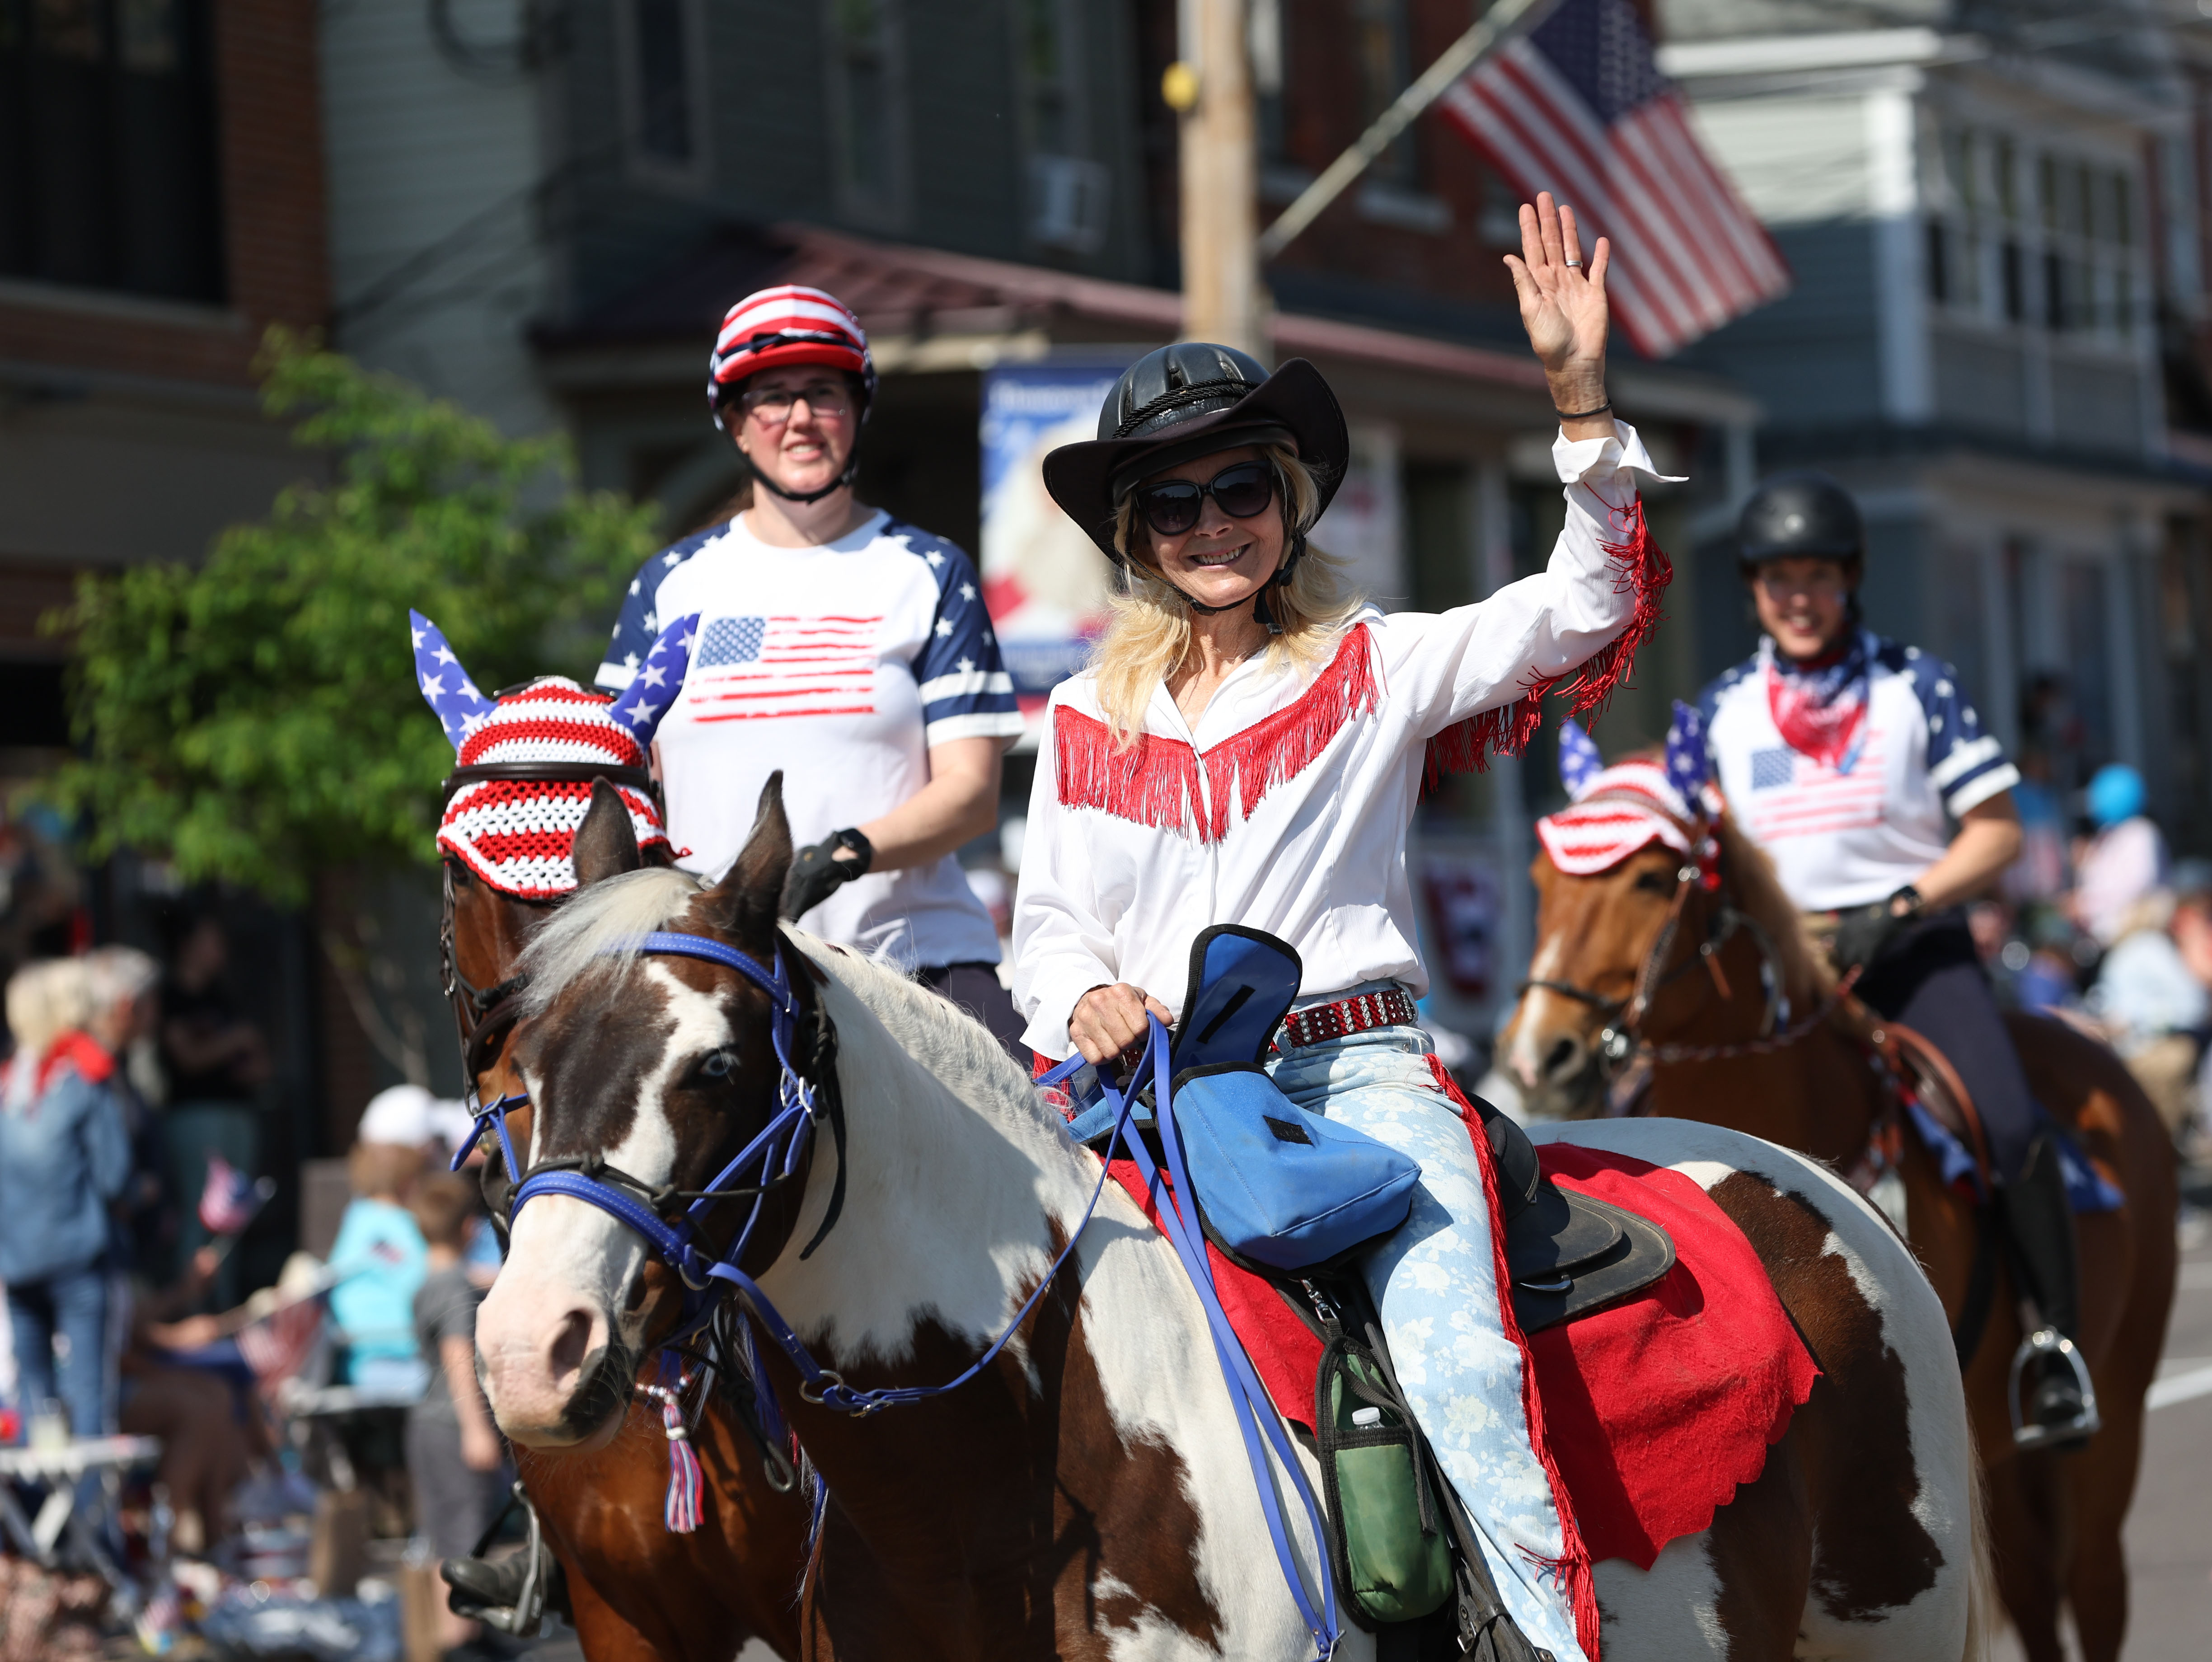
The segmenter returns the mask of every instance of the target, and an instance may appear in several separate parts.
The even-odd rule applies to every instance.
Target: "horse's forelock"
[[[533,937],[517,963],[518,971],[528,978],[523,1011],[526,1018],[542,1015],[567,987],[597,966],[616,984],[628,977],[640,960],[631,943],[640,936],[664,928],[700,895],[700,881],[691,873],[669,867],[647,867],[587,885],[562,903]]]

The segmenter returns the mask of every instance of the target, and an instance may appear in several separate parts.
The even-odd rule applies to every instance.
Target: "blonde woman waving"
[[[1413,1003],[1425,989],[1405,861],[1405,837],[1427,768],[1477,765],[1488,749],[1526,741],[1544,692],[1559,687],[1580,707],[1601,701],[1652,624],[1667,564],[1644,535],[1635,476],[1654,472],[1636,432],[1613,419],[1604,387],[1606,242],[1583,267],[1572,216],[1546,197],[1522,210],[1522,256],[1510,259],[1523,320],[1563,422],[1553,454],[1569,508],[1547,568],[1473,605],[1438,615],[1384,614],[1340,592],[1332,562],[1305,543],[1345,470],[1348,437],[1336,399],[1312,365],[1293,360],[1272,374],[1223,346],[1182,343],[1140,360],[1109,394],[1096,441],[1061,448],[1046,460],[1047,485],[1120,570],[1114,618],[1089,670],[1057,688],[1034,791],[1013,933],[1015,997],[1040,1053],[1107,1062],[1143,1038],[1147,1010],[1172,1022],[1194,937],[1214,924],[1247,925],[1283,937],[1300,953],[1305,984],[1277,1044],[1274,1080],[1301,1107],[1339,1118],[1419,1161],[1424,1174],[1411,1218],[1364,1265],[1407,1394],[1482,1535],[1505,1604],[1531,1641],[1562,1659],[1578,1656],[1595,1607],[1522,1404],[1524,1357],[1502,1328],[1486,1182],[1465,1122],[1441,1089]]]

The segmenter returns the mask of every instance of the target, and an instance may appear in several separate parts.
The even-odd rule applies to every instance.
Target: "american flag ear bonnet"
[[[1536,821],[1538,839],[1555,867],[1569,876],[1592,875],[1610,869],[1641,849],[1657,842],[1684,854],[1692,853],[1702,816],[1697,785],[1683,788],[1686,759],[1677,761],[1676,734],[1670,732],[1666,761],[1637,760],[1603,767],[1593,741],[1571,721],[1561,734],[1561,774],[1571,798],[1569,807]]]
[[[648,747],[688,664],[696,616],[677,620],[664,631],[647,661],[666,660],[665,697],[641,674],[619,701],[562,676],[542,676],[489,700],[476,688],[434,626],[419,613],[410,613],[419,686],[455,745],[457,766],[474,768],[512,764],[559,763],[641,772],[647,767]],[[499,892],[529,900],[552,899],[576,889],[573,843],[591,801],[592,781],[494,778],[471,780],[453,791],[436,838],[441,854],[460,861],[485,884]],[[641,849],[669,844],[658,806],[646,790],[610,779],[626,806]]]
[[[802,286],[782,286],[758,291],[732,306],[724,317],[710,359],[708,397],[718,427],[722,424],[721,408],[737,383],[767,368],[818,364],[854,374],[861,379],[863,411],[877,392],[878,379],[865,332],[854,312],[826,291]]]

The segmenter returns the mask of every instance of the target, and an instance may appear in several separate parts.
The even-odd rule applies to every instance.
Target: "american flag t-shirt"
[[[719,617],[704,624],[684,696],[692,719],[702,723],[829,716],[873,715],[880,616],[840,615],[817,616],[773,615]]]

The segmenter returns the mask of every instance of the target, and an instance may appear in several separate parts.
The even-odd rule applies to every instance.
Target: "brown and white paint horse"
[[[808,1513],[802,1494],[777,1492],[763,1477],[760,1452],[728,1402],[712,1392],[690,1434],[705,1478],[701,1528],[689,1534],[671,1534],[662,1521],[670,1453],[658,1410],[637,1398],[611,1417],[590,1447],[518,1449],[517,1468],[567,1579],[579,1637],[590,1662],[726,1662],[755,1637],[787,1659],[799,1655],[797,1588],[805,1556]],[[458,992],[500,989],[510,981],[526,942],[552,913],[553,903],[526,901],[493,889],[449,859],[450,949]],[[617,802],[611,810],[594,810],[579,830],[574,857],[580,872],[595,876],[639,864],[626,816]],[[462,1010],[465,1040],[477,1022],[492,1014],[475,1080],[481,1101],[495,1101],[516,1083],[507,1063],[503,1017],[487,1008]],[[531,1116],[525,1107],[509,1120],[517,1144],[526,1146]],[[492,1180],[495,1204],[505,1186]],[[626,856],[615,839],[630,839]],[[487,1178],[499,1165],[495,1149]]]
[[[1768,1016],[1765,955],[1800,1022],[1831,999],[1836,984],[1780,888],[1767,857],[1723,815],[1717,823],[1722,889],[1710,895],[1691,883],[1664,963],[1644,967],[1661,945],[1685,856],[1655,842],[1596,875],[1566,876],[1540,852],[1532,869],[1540,901],[1529,986],[1501,1040],[1501,1056],[1535,1113],[1579,1119],[1604,1113],[1608,1081],[1599,1035],[1633,997],[1641,974],[1656,989],[1638,1026],[1656,1056],[1639,1112],[1703,1120],[1800,1149],[1837,1171],[1858,1167],[1889,1098],[1864,1046],[1870,1020],[1848,1004],[1781,1047],[1698,1058],[1666,1046],[1723,1047],[1759,1040]],[[2123,1210],[2078,1218],[2085,1350],[2105,1426],[2079,1453],[2015,1454],[2006,1402],[2006,1374],[2021,1331],[2008,1276],[2003,1276],[1965,1382],[1990,1496],[1992,1544],[2000,1591],[2033,1662],[2059,1662],[2059,1602],[2070,1601],[2087,1662],[2115,1662],[2126,1622],[2127,1576],[2120,1533],[2139,1465],[2144,1397],[2154,1373],[2174,1285],[2176,1174],[2172,1147],[2141,1091],[2112,1052],[2059,1022],[2015,1014],[2008,1022],[2037,1094],[2127,1197]],[[1932,1156],[1907,1135],[1900,1168],[1909,1239],[1953,1320],[1966,1303],[1979,1231],[1973,1207],[1944,1185]],[[1717,976],[1698,967],[1698,948],[1719,932]],[[1722,905],[1750,919],[1754,928],[1716,931]]]
[[[623,945],[651,929],[708,935],[770,963],[778,953],[835,1024],[848,1131],[842,1215],[808,1258],[799,1250],[826,1216],[838,1156],[823,1143],[763,1223],[744,1265],[821,1362],[855,1388],[938,1385],[971,1363],[1039,1284],[1097,1187],[1098,1167],[979,1025],[884,968],[776,924],[790,838],[773,785],[750,843],[713,889],[672,870],[642,870],[586,886],[557,912],[528,949],[532,1006],[508,1052],[535,1103],[527,1161],[592,1156],[646,1183],[696,1189],[764,1124],[777,1080],[765,997],[731,971],[691,958],[633,955]],[[955,1392],[855,1420],[801,1399],[796,1372],[771,1348],[767,1368],[833,1499],[805,1582],[805,1653],[858,1662],[883,1659],[1296,1658],[1310,1642],[1280,1579],[1199,1303],[1171,1248],[1113,1184],[1060,1275],[989,1368]],[[1699,1536],[1672,1543],[1649,1574],[1609,1561],[1595,1575],[1607,1659],[1952,1658],[1975,1654],[1979,1509],[1965,1410],[1941,1308],[1893,1231],[1830,1173],[1789,1151],[1713,1127],[1647,1123],[1581,1125],[1571,1135],[1684,1169],[1744,1227],[1824,1373],[1764,1469]],[[672,1292],[638,1235],[587,1204],[549,1192],[524,1207],[477,1329],[481,1363],[498,1422],[525,1446],[570,1448],[604,1437]],[[1339,1654],[1364,1662],[1374,1642],[1350,1631]],[[1293,1507],[1297,1545],[1314,1584],[1313,1545]]]

